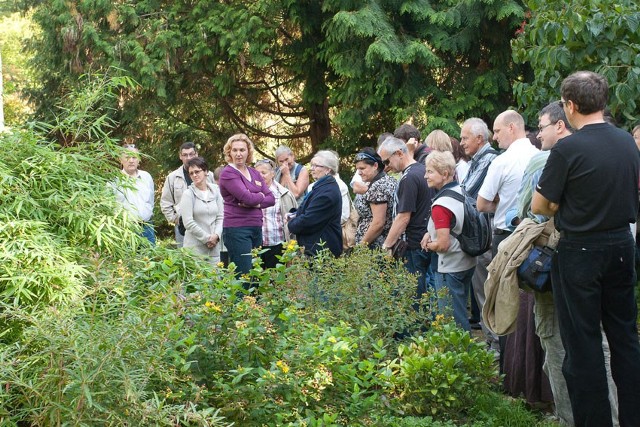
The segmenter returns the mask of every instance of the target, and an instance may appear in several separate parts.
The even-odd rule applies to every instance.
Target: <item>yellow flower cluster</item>
[[[287,374],[288,373],[290,369],[288,365],[283,361],[279,360],[276,362],[276,366],[285,374]]]
[[[217,313],[221,313],[222,312],[222,308],[218,305],[210,301],[207,301],[205,304],[206,307]]]

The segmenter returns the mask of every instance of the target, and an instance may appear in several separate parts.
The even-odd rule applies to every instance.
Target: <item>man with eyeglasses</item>
[[[604,76],[588,71],[579,71],[566,78],[561,85],[562,105],[567,118],[576,132],[560,141],[552,149],[533,196],[532,213],[555,217],[555,228],[561,232],[552,267],[552,287],[559,328],[566,354],[562,368],[570,397],[575,426],[613,426],[602,341],[601,324],[606,334],[611,353],[611,370],[618,394],[618,412],[620,426],[640,426],[640,345],[637,326],[637,308],[634,291],[637,279],[634,262],[635,245],[629,224],[635,222],[638,209],[638,190],[640,159],[634,140],[628,133],[605,122],[603,113],[608,100],[609,86]]]
[[[394,199],[394,218],[386,239],[381,248],[390,252],[395,243],[401,239],[408,243],[408,248],[406,252],[406,267],[409,272],[416,274],[418,279],[417,298],[421,298],[427,290],[427,283],[432,282],[428,274],[432,254],[423,250],[420,246],[421,239],[427,231],[427,222],[430,215],[431,201],[435,195],[435,190],[429,188],[424,178],[426,171],[425,164],[417,162],[410,153],[403,140],[393,137],[389,137],[379,147],[378,152],[385,166],[391,170],[402,174],[399,180]]]
[[[183,246],[185,229],[183,224],[181,224],[181,217],[179,211],[179,205],[184,192],[192,182],[187,169],[187,163],[198,155],[194,142],[185,142],[180,146],[179,155],[182,165],[167,176],[163,185],[162,193],[160,203],[161,210],[168,222],[174,226],[175,237],[178,249]],[[214,183],[213,175],[209,170],[207,181]]]

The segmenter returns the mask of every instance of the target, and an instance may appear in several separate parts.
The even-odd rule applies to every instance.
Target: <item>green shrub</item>
[[[474,342],[469,333],[459,329],[453,323],[439,324],[443,316],[439,316],[425,336],[415,337],[409,345],[400,345],[398,349],[399,358],[389,364],[389,380],[394,386],[394,394],[402,411],[411,415],[433,415],[439,418],[459,416],[464,409],[470,407],[478,396],[489,391],[493,380],[497,375],[492,355],[487,352],[483,343]]]

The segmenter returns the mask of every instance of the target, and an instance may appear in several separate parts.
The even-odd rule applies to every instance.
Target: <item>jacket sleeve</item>
[[[218,189],[216,196],[217,209],[218,208],[216,217],[214,225],[214,233],[217,234],[220,239],[222,238],[223,219],[224,213],[224,205],[222,197]]]
[[[196,202],[193,191],[189,189],[183,194],[180,204],[180,210],[185,228],[190,234],[203,244],[207,243],[209,237],[194,219],[193,212],[194,206]]]
[[[174,194],[172,190],[173,182],[170,178],[171,178],[171,173],[165,180],[163,187],[160,201],[160,205],[161,211],[169,223],[175,224],[179,216],[175,208]]]
[[[313,234],[317,233],[323,229],[331,219],[334,214],[333,210],[327,207],[334,205],[335,201],[330,198],[328,193],[324,192],[315,195],[309,202],[304,212],[291,219],[288,223],[289,232],[296,234]]]

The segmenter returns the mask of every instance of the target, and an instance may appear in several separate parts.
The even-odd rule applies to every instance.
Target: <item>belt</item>
[[[630,227],[624,225],[624,227],[602,231],[590,231],[580,232],[568,231],[564,230],[560,231],[560,237],[563,238],[595,238],[595,239],[611,237],[616,237],[620,235],[631,234]]]
[[[493,234],[497,235],[512,234],[512,231],[501,229],[496,228],[495,230],[494,228]]]

